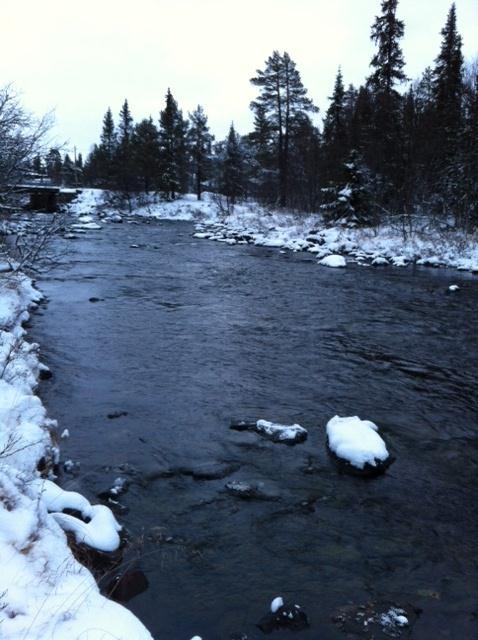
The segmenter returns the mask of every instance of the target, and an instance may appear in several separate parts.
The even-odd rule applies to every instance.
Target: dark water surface
[[[79,476],[62,476],[63,486],[82,491],[91,499],[120,475],[133,481],[121,502],[130,509],[122,518],[149,580],[150,589],[127,604],[160,640],[187,640],[197,633],[207,640],[227,640],[232,632],[247,632],[250,640],[262,636],[254,626],[277,594],[303,605],[312,626],[298,635],[279,631],[276,637],[324,640],[344,637],[330,619],[340,605],[386,599],[423,608],[412,634],[413,639],[478,639],[478,565],[477,561],[478,379],[478,278],[452,271],[349,267],[344,270],[320,268],[308,254],[293,254],[249,246],[237,247],[193,239],[190,223],[165,223],[111,225],[69,243],[70,253],[64,264],[45,275],[39,283],[50,302],[34,316],[31,331],[55,377],[39,388],[48,410],[72,436],[63,444],[62,456],[82,463]],[[386,475],[371,482],[338,474],[325,451],[324,424],[334,415],[357,415],[377,423],[397,459]],[[230,418],[248,416],[301,424],[310,431],[307,443],[291,448],[266,441],[254,434],[229,431]],[[280,500],[244,502],[224,492],[224,485],[230,478],[263,483],[264,490],[277,494]],[[199,480],[183,472],[149,481],[150,476],[167,468],[190,470],[220,462],[237,469],[224,479]],[[129,415],[109,421],[107,413],[125,410]],[[462,286],[457,294],[446,294],[452,281]]]

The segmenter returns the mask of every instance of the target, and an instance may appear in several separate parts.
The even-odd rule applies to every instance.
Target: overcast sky
[[[342,65],[345,82],[361,83],[367,74],[373,47],[369,39],[371,23],[380,9],[380,0],[85,0],[78,2],[61,0],[2,0],[0,35],[0,84],[14,82],[29,109],[39,114],[54,108],[57,122],[55,135],[85,153],[98,138],[104,113],[110,105],[116,118],[124,98],[128,98],[135,121],[150,115],[157,119],[168,85],[186,115],[200,102],[208,115],[212,132],[218,137],[224,137],[232,119],[241,134],[250,130],[251,118],[248,106],[256,91],[248,81],[274,49],[286,50],[295,61],[310,95],[323,112],[332,89],[338,65]],[[417,77],[437,56],[450,0],[399,0],[399,17],[404,20],[406,29],[403,47],[409,77]],[[478,0],[456,0],[459,30],[463,37],[465,58],[473,58],[478,52]]]

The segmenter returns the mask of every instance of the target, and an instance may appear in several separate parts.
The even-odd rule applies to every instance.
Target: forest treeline
[[[232,124],[226,140],[215,141],[209,130],[206,113],[200,105],[186,118],[169,89],[157,122],[152,117],[135,123],[126,99],[115,123],[111,109],[105,113],[100,140],[80,167],[84,184],[114,191],[128,199],[142,192],[155,192],[169,200],[192,190],[199,196],[206,190],[222,194],[228,209],[241,199],[253,199],[267,205],[307,212],[321,210],[329,222],[343,221],[359,225],[375,224],[392,215],[410,219],[423,214],[435,217],[442,225],[449,224],[468,230],[478,227],[478,63],[464,63],[455,5],[451,6],[441,33],[441,45],[435,60],[416,81],[406,77],[401,43],[406,25],[397,17],[398,0],[381,0],[381,11],[370,29],[375,48],[368,76],[360,87],[346,84],[339,68],[321,128],[314,124],[314,114],[318,111],[303,84],[298,69],[289,54],[274,51],[250,82],[257,88],[257,96],[250,106],[254,115],[253,131],[239,136]]]

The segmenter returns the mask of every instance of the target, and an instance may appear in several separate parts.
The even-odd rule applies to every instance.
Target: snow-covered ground
[[[167,220],[188,220],[196,223],[196,237],[218,241],[229,245],[250,244],[295,251],[306,251],[316,255],[318,263],[327,266],[339,266],[339,259],[331,256],[340,256],[364,266],[394,266],[403,267],[411,263],[436,267],[442,266],[478,272],[478,236],[465,234],[459,231],[418,230],[404,235],[401,229],[387,224],[371,229],[337,227],[325,227],[320,214],[300,214],[272,211],[252,202],[235,206],[233,214],[225,216],[220,211],[213,194],[204,193],[201,202],[192,194],[183,196],[172,202],[166,202],[151,196],[148,203],[138,201],[133,204],[132,214],[105,201],[104,193],[100,190],[85,189],[80,196],[71,206],[71,210],[77,217],[99,213],[105,222],[118,222],[124,215]],[[75,229],[94,229],[94,224],[97,220],[83,218]]]
[[[58,461],[56,422],[49,419],[40,400],[34,393],[41,367],[38,344],[28,344],[22,324],[29,318],[29,310],[39,302],[41,297],[28,278],[20,274],[1,274],[0,279],[0,567],[0,637],[6,640],[63,640],[113,638],[127,640],[144,640],[153,638],[142,624],[126,609],[101,595],[92,574],[76,561],[68,545],[64,529],[73,531],[78,543],[86,543],[105,551],[116,549],[119,543],[118,525],[108,508],[100,505],[92,505],[80,494],[62,490],[50,480],[41,478],[37,469],[39,461],[47,469]],[[78,509],[89,523],[61,512],[68,507]]]

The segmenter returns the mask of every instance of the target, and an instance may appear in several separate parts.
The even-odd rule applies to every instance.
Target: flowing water
[[[478,400],[477,396],[478,278],[447,270],[349,267],[343,271],[318,267],[309,254],[286,253],[252,246],[229,246],[192,238],[193,228],[189,222],[109,225],[74,241],[58,240],[59,248],[69,247],[66,260],[38,281],[49,302],[34,315],[30,332],[55,376],[39,388],[48,411],[72,436],[62,445],[62,457],[81,463],[78,475],[62,475],[62,486],[84,492],[92,501],[120,475],[132,482],[121,503],[130,510],[120,517],[132,545],[126,557],[145,570],[150,587],[127,604],[158,639],[186,640],[199,633],[205,640],[227,640],[232,632],[246,632],[250,640],[263,635],[255,626],[276,594],[302,605],[312,626],[297,636],[284,630],[277,637],[322,640],[344,637],[330,618],[339,606],[376,599],[412,604],[422,610],[411,637],[421,639],[478,639],[478,590],[476,481],[478,466]],[[339,474],[325,448],[324,424],[335,415],[358,415],[376,422],[397,460],[385,475],[371,481]],[[231,431],[228,424],[233,417],[263,418],[308,428],[309,440],[295,447],[274,444],[253,433]],[[273,500],[243,501],[224,491],[225,482],[235,479],[258,483]],[[446,288],[454,281],[461,291],[449,295]],[[115,420],[106,417],[114,411],[128,412]]]

